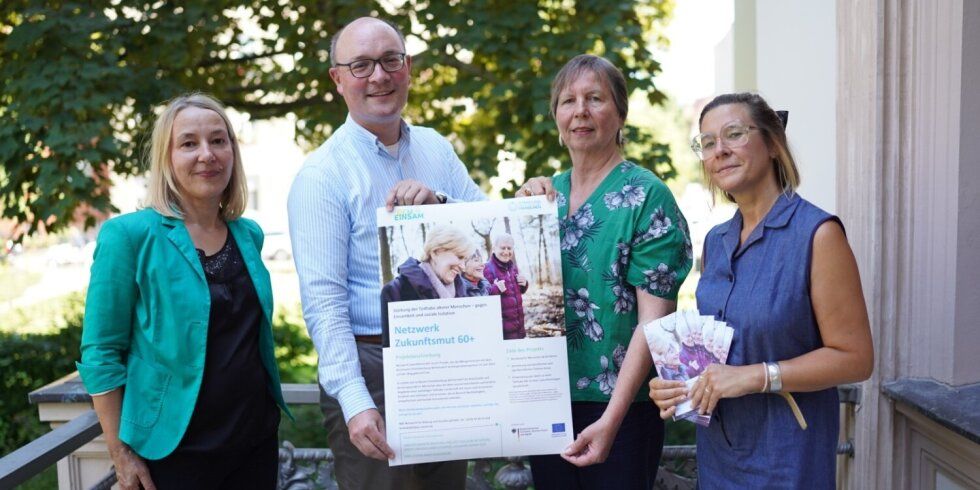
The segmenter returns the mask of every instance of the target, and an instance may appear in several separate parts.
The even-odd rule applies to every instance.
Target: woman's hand
[[[98,416],[103,430],[103,435],[108,451],[113,463],[119,487],[123,490],[155,490],[148,468],[143,460],[127,445],[118,438],[121,406],[124,388],[120,387],[105,393],[92,396],[93,405]]]
[[[581,467],[604,462],[608,455],[615,438],[618,428],[603,417],[584,429],[573,442],[561,454],[562,458],[576,466]]]
[[[498,279],[493,282],[493,283],[501,293],[503,293],[507,291],[506,282],[502,280]]]
[[[716,407],[718,401],[723,398],[735,398],[754,393],[760,393],[765,385],[766,374],[762,364],[756,364],[745,366],[732,366],[713,363],[708,366],[692,387],[690,395],[693,407],[702,415],[710,415]]]
[[[557,194],[553,186],[551,179],[546,177],[534,177],[527,180],[518,190],[515,194],[515,197],[526,197],[538,195],[546,195],[549,201],[554,201]]]
[[[665,420],[673,416],[676,410],[676,406],[687,399],[688,391],[686,385],[683,381],[670,380],[666,380],[659,377],[655,377],[649,381],[649,396],[660,410],[660,417]]]
[[[144,461],[127,445],[117,440],[117,444],[109,446],[109,453],[114,465],[115,471],[119,486],[123,490],[157,490],[151,479],[149,470]]]

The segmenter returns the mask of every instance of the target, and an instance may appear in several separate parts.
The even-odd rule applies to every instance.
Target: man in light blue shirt
[[[375,209],[384,206],[435,204],[449,200],[470,201],[485,199],[447,140],[429,128],[411,126],[401,119],[411,81],[411,57],[405,53],[404,36],[392,25],[382,20],[364,17],[347,24],[332,40],[330,74],[349,110],[348,118],[330,138],[308,157],[294,181],[287,201],[293,252],[300,280],[304,319],[319,356],[318,375],[322,390],[321,403],[335,460],[335,472],[340,489],[429,488],[464,488],[466,461],[389,467],[386,460],[395,456],[385,439],[379,266],[378,237]]]

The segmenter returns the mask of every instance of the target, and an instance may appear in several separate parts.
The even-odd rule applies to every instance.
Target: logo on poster
[[[542,209],[542,204],[540,200],[515,199],[508,201],[508,209],[512,211],[531,210]]]
[[[552,433],[562,433],[562,435],[565,431],[565,424],[563,423],[553,423],[552,426]]]
[[[399,208],[395,210],[393,218],[394,221],[406,221],[424,218],[424,214],[419,210],[410,207],[408,208]]]

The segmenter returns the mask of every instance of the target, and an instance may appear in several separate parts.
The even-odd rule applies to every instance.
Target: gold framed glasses
[[[736,123],[730,123],[722,128],[719,134],[709,133],[701,133],[693,138],[691,144],[691,148],[696,155],[703,161],[715,154],[718,148],[718,144],[722,143],[729,148],[735,148],[743,146],[748,142],[749,131],[760,129],[758,127]]]

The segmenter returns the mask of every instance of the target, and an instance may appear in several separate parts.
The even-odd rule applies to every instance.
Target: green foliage
[[[40,473],[23,483],[17,487],[20,490],[49,490],[58,487],[57,472],[57,465],[51,465]]]
[[[276,349],[276,355],[282,383],[317,383],[317,354],[307,333],[300,306],[296,305],[278,307],[273,320],[273,332]],[[289,441],[297,447],[310,448],[324,448],[328,446],[326,429],[322,426],[323,418],[318,404],[311,405],[294,405],[290,407],[295,418],[294,422],[283,416],[279,429],[279,441]]]
[[[605,56],[623,70],[634,90],[642,91],[653,104],[664,100],[652,81],[659,68],[644,40],[645,33],[658,33],[673,6],[672,0],[642,0],[614,3],[599,0],[518,2],[497,0],[408,0],[404,2],[335,0],[227,0],[172,2],[9,0],[0,5],[0,162],[0,206],[3,216],[30,223],[29,232],[60,229],[82,215],[90,225],[98,214],[113,211],[108,198],[112,175],[132,175],[141,172],[140,151],[155,104],[189,90],[209,91],[228,105],[259,119],[294,114],[298,138],[308,149],[319,144],[343,121],[347,111],[329,79],[329,37],[345,23],[361,15],[377,14],[396,21],[408,35],[411,46],[422,46],[413,59],[414,87],[407,114],[411,120],[451,135],[476,180],[484,183],[497,174],[498,152],[505,150],[528,162],[525,175],[546,175],[567,166],[565,151],[557,145],[557,132],[548,115],[550,79],[567,60],[583,51]],[[649,130],[629,127],[628,156],[668,178],[673,172],[665,146],[654,142]]]
[[[74,371],[74,362],[79,359],[83,307],[80,297],[75,296],[65,303],[62,318],[64,325],[53,334],[17,334],[0,331],[0,372],[4,373],[0,381],[0,454],[6,454],[47,432],[50,428],[38,421],[37,409],[28,402],[27,394]]]
[[[275,351],[282,383],[317,383],[316,368],[317,359],[315,350],[307,333],[306,328],[299,305],[288,307],[278,307],[273,319],[273,335],[275,343]]]
[[[690,445],[695,445],[696,431],[696,424],[685,420],[677,421],[669,420],[665,422],[665,446]]]
[[[283,415],[279,428],[278,436],[281,445],[282,441],[288,441],[298,448],[328,448],[327,431],[323,424],[323,417],[319,404],[306,404],[302,405],[291,405],[290,409],[295,417],[295,423]]]
[[[0,455],[6,454],[47,432],[50,427],[38,421],[37,408],[28,402],[27,394],[74,371],[74,362],[80,358],[79,350],[84,309],[84,294],[72,294],[58,301],[57,312],[52,315],[50,332],[42,334],[25,334],[11,333],[16,325],[0,325],[0,370],[4,375],[0,380]],[[299,306],[278,309],[275,315],[273,328],[277,359],[283,383],[316,383],[316,355],[306,331]],[[284,419],[282,426],[283,437],[306,447],[325,447],[326,441],[318,405],[298,407],[296,424]],[[17,316],[8,316],[8,321]]]

